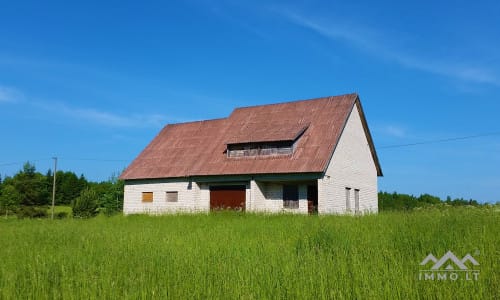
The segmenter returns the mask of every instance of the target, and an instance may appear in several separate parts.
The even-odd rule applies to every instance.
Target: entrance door
[[[228,186],[210,186],[210,210],[220,210],[225,209],[243,211],[245,210],[246,194],[246,185],[233,185]]]
[[[307,190],[308,210],[309,214],[314,214],[318,212],[318,190],[316,185],[310,185],[312,186],[308,186]]]

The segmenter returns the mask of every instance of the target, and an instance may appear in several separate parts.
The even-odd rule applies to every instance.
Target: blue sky
[[[500,125],[498,121],[500,110],[500,4],[496,1],[343,1],[153,1],[149,2],[105,1],[59,1],[2,1],[0,12],[0,175],[11,175],[21,168],[24,161],[34,161],[38,170],[44,172],[52,166],[51,156],[59,156],[59,168],[85,174],[91,180],[105,180],[113,173],[119,173],[167,123],[224,117],[237,107],[356,92],[360,95],[385,175],[378,183],[381,190],[418,194],[429,193],[441,196],[461,197],[493,202],[500,201]],[[492,136],[407,147],[383,148],[387,146],[497,132]]]

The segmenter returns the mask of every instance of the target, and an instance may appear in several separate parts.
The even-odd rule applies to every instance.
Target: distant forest
[[[34,164],[26,162],[21,170],[11,177],[0,178],[0,213],[5,214],[11,213],[31,217],[46,214],[39,211],[35,211],[34,208],[45,207],[51,204],[52,199],[53,173],[50,169],[44,174],[37,171]],[[103,182],[94,182],[87,180],[83,174],[79,176],[70,171],[57,171],[56,178],[56,185],[55,204],[59,206],[70,206],[83,195],[87,198],[91,197],[97,212],[102,212],[108,215],[121,212],[123,205],[123,190],[124,184],[116,175]],[[411,210],[424,207],[441,205],[462,206],[468,205],[475,206],[480,206],[477,200],[469,199],[452,199],[448,197],[444,200],[432,195],[424,194],[417,197],[412,195],[396,193],[380,192],[378,198],[380,211],[401,210]]]
[[[385,192],[378,192],[378,203],[380,211],[397,210],[409,210],[426,207],[433,206],[447,205],[456,206],[464,206],[468,205],[473,206],[481,206],[477,200],[470,199],[468,200],[461,198],[453,199],[449,196],[444,200],[436,196],[428,194],[423,194],[417,197],[412,195],[405,194],[401,194],[396,192],[391,193]]]
[[[0,212],[4,214],[11,212],[19,215],[18,212],[29,217],[39,213],[43,216],[42,211],[36,211],[27,208],[43,207],[51,204],[52,200],[52,195],[54,175],[50,169],[44,174],[37,171],[35,165],[27,161],[21,170],[11,177],[0,178]],[[62,206],[71,206],[83,194],[88,195],[89,193],[95,197],[95,204],[98,211],[108,214],[113,214],[122,210],[123,202],[123,181],[119,180],[116,176],[111,176],[107,181],[97,182],[88,181],[83,174],[78,177],[74,172],[68,171],[57,171],[56,176],[56,182],[55,205]]]

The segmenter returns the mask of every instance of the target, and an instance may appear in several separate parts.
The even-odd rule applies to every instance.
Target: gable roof
[[[308,173],[323,173],[326,169],[353,107],[357,105],[377,170],[378,176],[382,173],[359,99],[357,94],[344,95],[283,103],[240,108],[235,109],[228,118],[167,125],[126,169],[119,178],[127,180],[217,175]],[[265,156],[230,158],[226,155],[227,144],[279,141],[291,141],[298,138],[293,154],[280,156]]]

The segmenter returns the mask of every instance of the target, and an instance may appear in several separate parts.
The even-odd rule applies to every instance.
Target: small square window
[[[143,192],[142,195],[142,202],[153,202],[153,192]]]
[[[178,200],[178,192],[176,191],[170,191],[166,192],[166,201],[169,202],[177,202]]]

